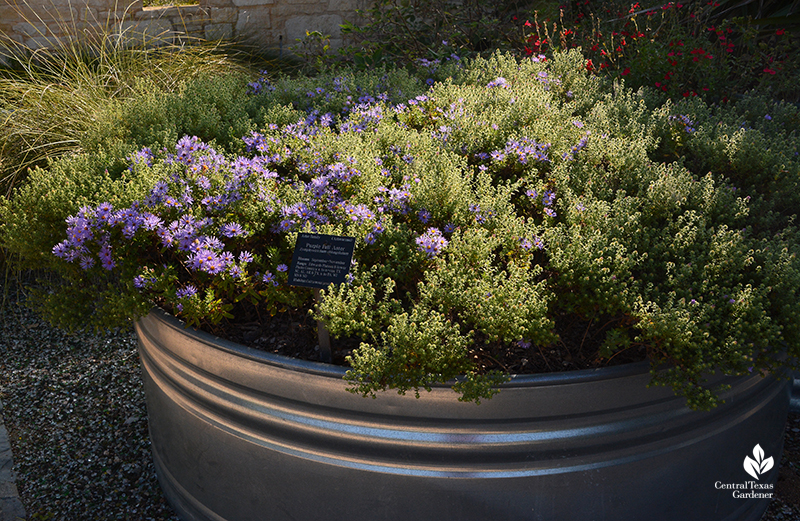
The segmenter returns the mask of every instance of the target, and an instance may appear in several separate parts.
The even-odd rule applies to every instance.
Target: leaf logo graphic
[[[753,450],[754,459],[747,456],[744,461],[743,465],[746,472],[755,479],[759,479],[759,475],[760,475],[770,470],[774,464],[773,458],[771,457],[764,459],[764,452],[758,443]]]

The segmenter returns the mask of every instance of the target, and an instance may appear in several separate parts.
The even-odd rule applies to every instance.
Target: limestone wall
[[[172,41],[183,36],[199,36],[209,39],[232,38],[255,45],[262,49],[277,51],[282,48],[285,52],[309,31],[318,31],[331,37],[331,46],[338,47],[343,42],[339,27],[344,20],[355,21],[355,9],[365,7],[366,0],[201,0],[199,5],[175,7],[143,8],[141,0],[84,0],[0,0],[0,33],[30,49],[52,46],[57,39],[79,34],[92,34],[92,27],[100,27],[129,41],[152,43],[159,41]]]

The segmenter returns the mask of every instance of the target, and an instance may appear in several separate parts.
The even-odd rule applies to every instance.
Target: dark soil
[[[622,319],[605,317],[590,319],[576,315],[564,315],[556,319],[556,329],[560,340],[548,346],[533,346],[525,348],[515,344],[504,344],[477,336],[469,355],[481,372],[496,370],[509,374],[535,374],[603,367],[646,360],[647,352],[644,346],[632,344],[630,348],[616,353],[608,358],[601,357],[598,353],[609,329],[620,323]],[[317,323],[305,309],[291,309],[274,315],[266,320],[257,320],[254,313],[244,319],[224,321],[212,328],[203,328],[215,335],[249,347],[302,360],[320,361],[320,352],[317,331]],[[362,338],[331,338],[332,364],[349,367],[346,357],[361,344]],[[260,313],[262,317],[270,314]]]

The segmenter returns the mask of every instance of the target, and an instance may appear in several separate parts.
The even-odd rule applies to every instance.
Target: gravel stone
[[[0,313],[0,398],[4,405],[3,413],[12,448],[18,489],[29,519],[74,521],[145,520],[180,520],[164,498],[156,478],[150,447],[145,401],[135,337],[132,331],[72,334],[53,328],[12,299]]]
[[[160,520],[180,521],[165,499],[156,478],[150,447],[146,409],[135,336],[132,331],[108,331],[97,334],[82,332],[71,334],[50,326],[20,303],[24,298],[14,295],[0,311],[0,398],[14,458],[17,486],[29,520],[67,521]],[[786,425],[785,449],[774,499],[761,521],[800,521],[800,414],[791,414]]]

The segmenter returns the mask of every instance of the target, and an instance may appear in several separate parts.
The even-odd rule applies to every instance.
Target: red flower
[[[628,75],[630,72],[630,68],[628,67],[626,67],[622,72],[621,74],[624,76]]]
[[[591,59],[589,59],[586,64],[586,69],[589,71],[591,71],[595,68]]]
[[[776,73],[777,72],[769,68],[765,68],[763,71],[763,72],[768,74],[775,75]]]
[[[785,29],[779,29],[776,31],[776,35],[783,35],[785,33]]]
[[[526,20],[526,22],[524,24],[525,27],[531,27],[531,23],[530,22]]]

